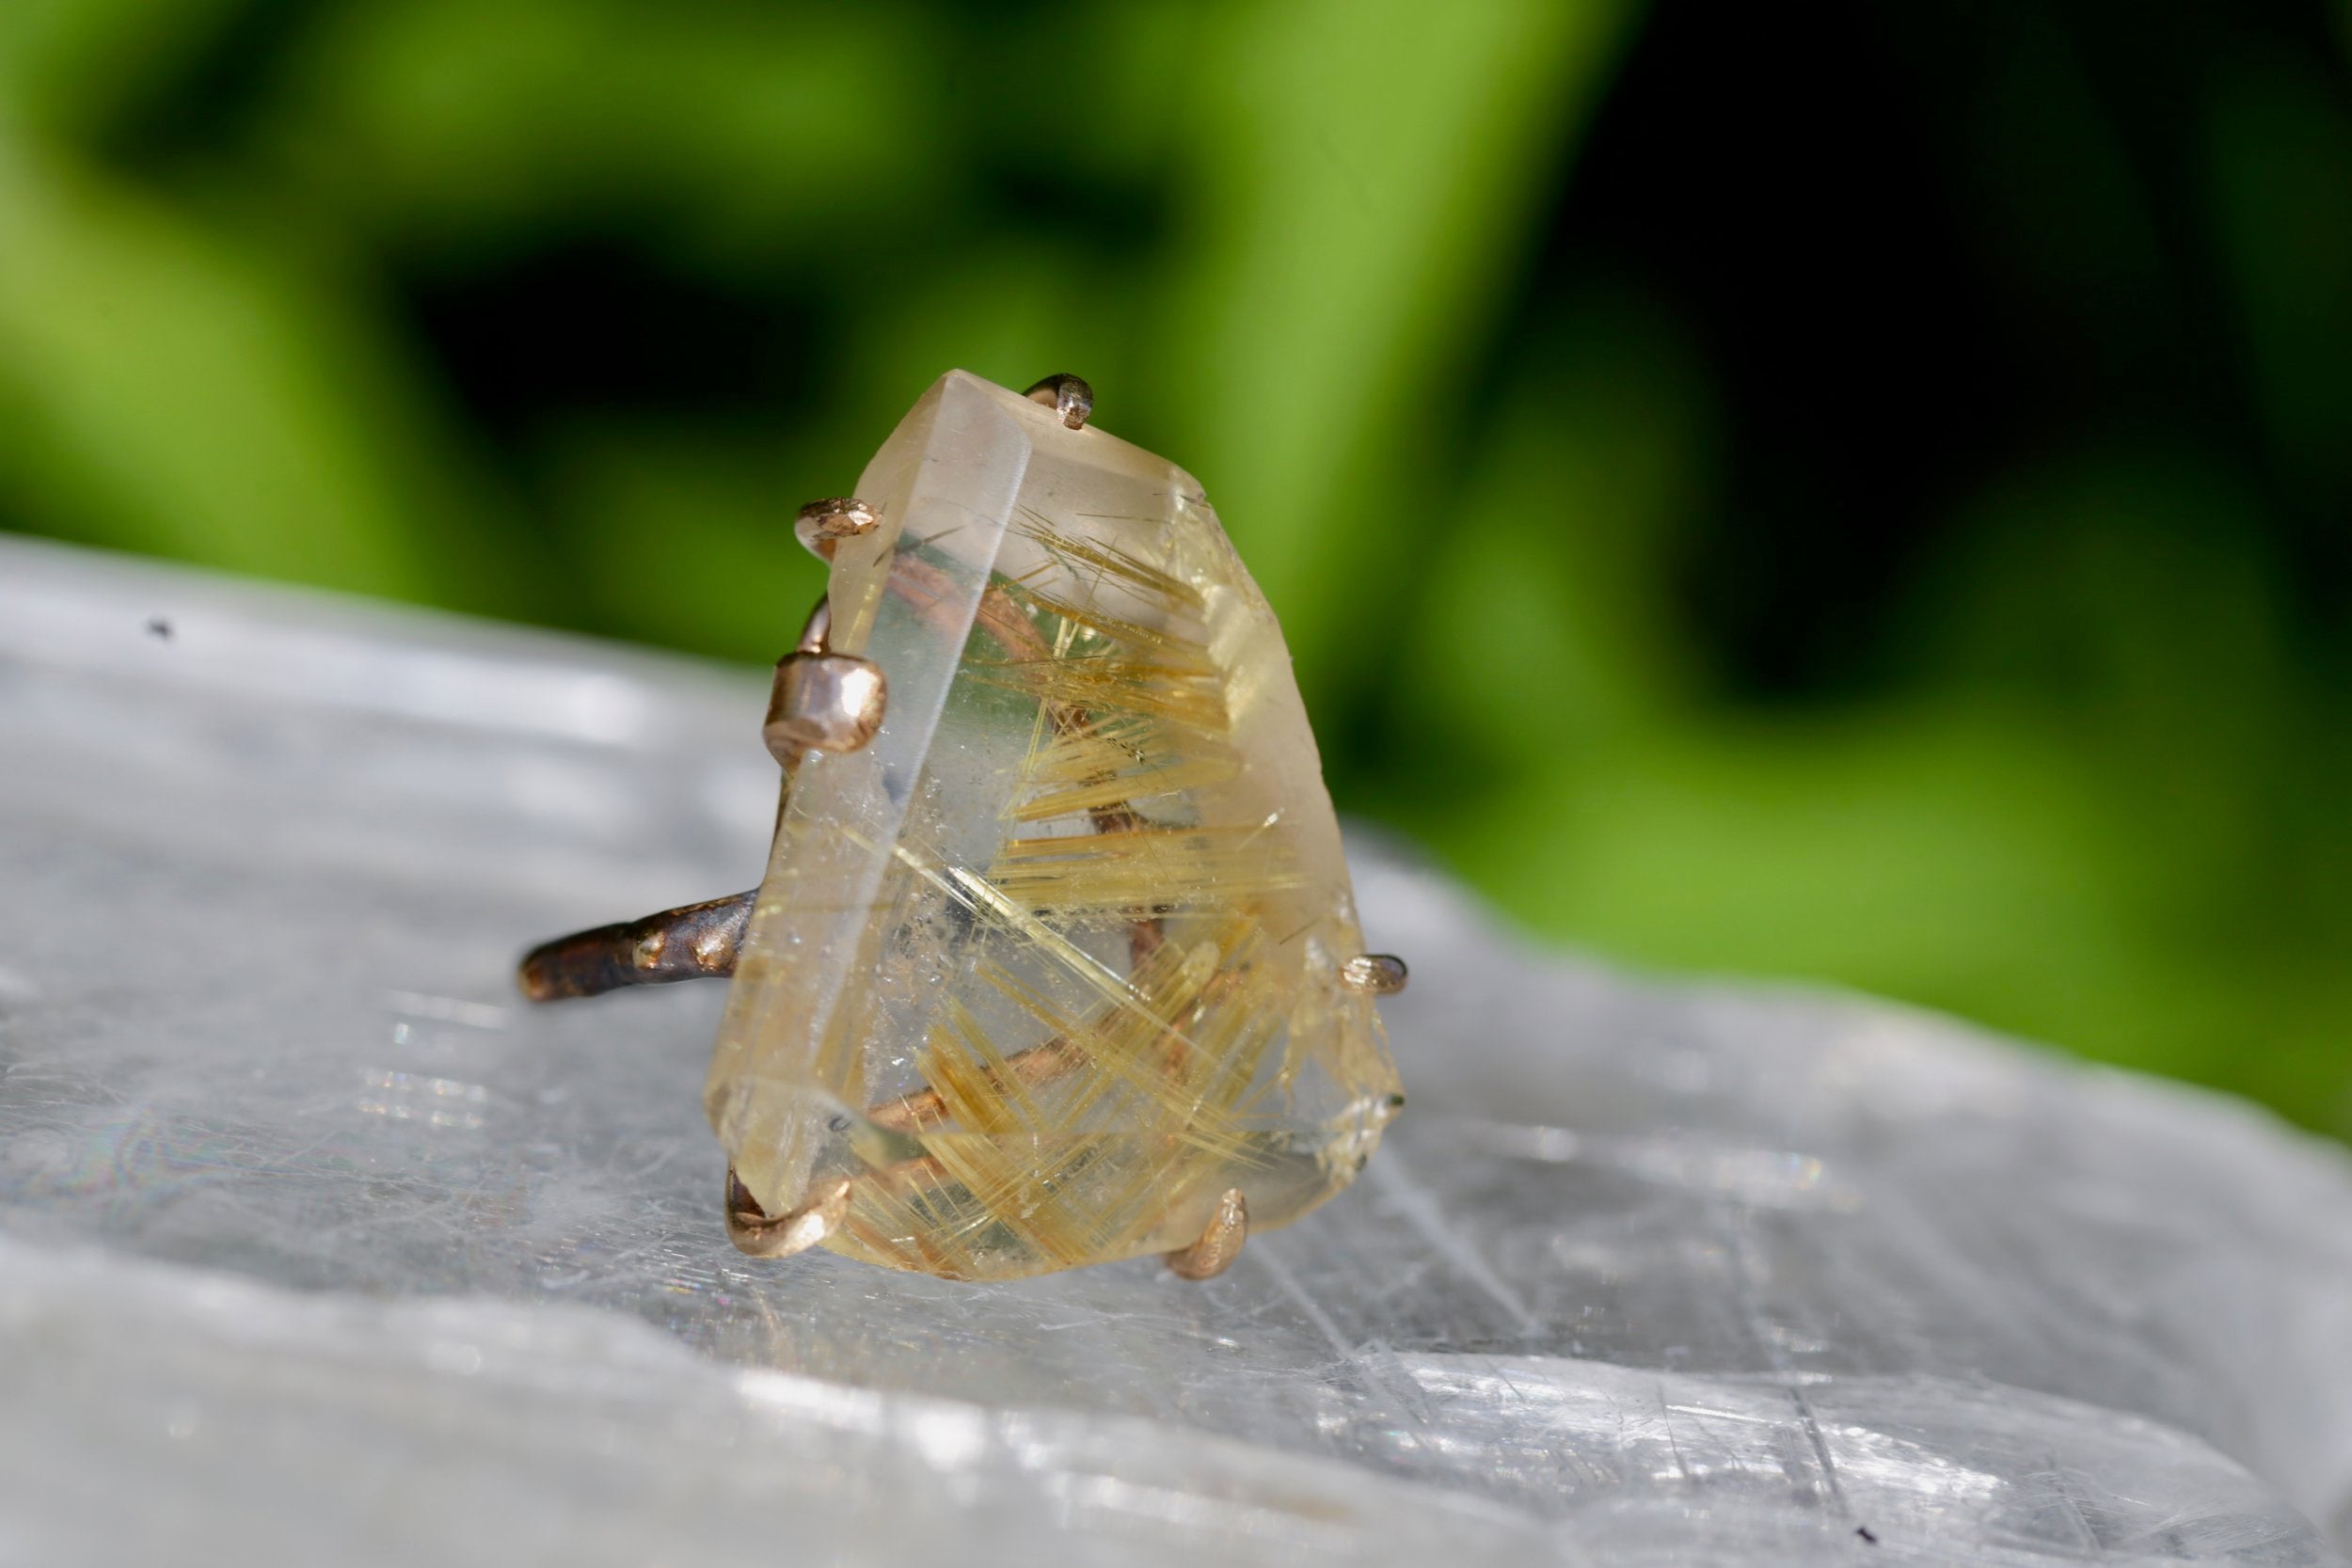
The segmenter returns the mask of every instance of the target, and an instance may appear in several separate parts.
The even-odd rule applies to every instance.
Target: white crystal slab
[[[1413,1104],[1358,1186],[1200,1287],[1138,1261],[997,1286],[950,1284],[817,1255],[764,1265],[731,1253],[718,1219],[719,1159],[696,1100],[721,990],[691,986],[527,1011],[507,985],[517,950],[558,930],[750,885],[773,810],[758,679],[621,649],[204,578],[151,565],[0,540],[0,1563],[907,1561],[919,1552],[1052,1562],[2334,1563],[2352,1513],[2352,1173],[2344,1158],[2232,1101],[2054,1060],[1900,1008],[1791,991],[1659,986],[1521,947],[1439,879],[1378,851],[1356,858],[1368,941],[1413,958],[1415,990],[1385,1006]]]

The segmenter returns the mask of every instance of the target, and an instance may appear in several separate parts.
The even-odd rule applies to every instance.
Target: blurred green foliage
[[[819,581],[789,539],[793,502],[844,489],[904,404],[951,364],[1016,384],[1064,368],[1094,380],[1101,422],[1200,474],[1287,624],[1341,802],[1416,837],[1537,929],[1647,964],[1831,978],[1949,1008],[2107,1058],[2239,1088],[2322,1129],[2352,1130],[2352,115],[2343,12],[2278,2],[1709,8],[1674,0],[1136,0],[1118,7],[587,0],[15,0],[0,9],[0,524],[235,569],[765,660],[784,646]]]

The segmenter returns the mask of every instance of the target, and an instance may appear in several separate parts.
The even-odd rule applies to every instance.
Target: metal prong
[[[858,656],[795,651],[777,663],[763,736],[770,752],[786,767],[794,767],[803,752],[851,752],[869,743],[884,720],[888,685],[878,664]]]
[[[830,593],[820,595],[804,622],[794,651],[805,653],[822,653],[830,651],[831,616]]]
[[[1093,408],[1093,395],[1089,384],[1074,374],[1059,373],[1045,377],[1027,388],[1025,395],[1031,400],[1056,410],[1065,425],[1072,430],[1082,429],[1087,423]]]
[[[726,1183],[725,1220],[729,1239],[739,1250],[752,1257],[770,1258],[791,1256],[819,1243],[839,1225],[849,1210],[851,1189],[848,1179],[837,1179],[818,1189],[808,1200],[783,1216],[769,1216],[729,1165]]]
[[[519,986],[530,1001],[544,1002],[592,995],[625,987],[731,975],[756,894],[754,890],[556,939],[532,949],[517,969]]]
[[[1343,984],[1356,991],[1375,995],[1389,995],[1402,992],[1406,987],[1408,976],[1407,967],[1403,959],[1392,955],[1368,954],[1352,958],[1342,966],[1340,975]]]
[[[1240,1253],[1248,1234],[1248,1206],[1243,1191],[1237,1188],[1225,1191],[1201,1234],[1189,1247],[1164,1255],[1169,1270],[1184,1279],[1199,1281],[1215,1277],[1227,1270]]]
[[[869,532],[881,523],[879,514],[867,503],[856,498],[829,498],[804,503],[799,510],[795,523],[795,535],[805,548],[824,559],[831,559],[834,546],[841,540]]]
[[[797,648],[777,662],[763,736],[770,752],[784,768],[792,769],[803,752],[850,752],[866,746],[878,730],[886,711],[887,682],[880,667],[868,658],[830,652],[830,597],[820,598],[804,625]]]

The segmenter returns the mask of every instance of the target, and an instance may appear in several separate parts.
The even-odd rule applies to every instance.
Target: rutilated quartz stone
[[[932,385],[877,454],[857,487],[881,524],[834,546],[831,647],[877,660],[888,679],[888,712],[873,742],[853,753],[807,755],[794,776],[738,965],[706,1092],[706,1109],[742,1184],[770,1215],[782,1214],[847,1180],[851,1199],[824,1244],[872,1262],[961,1278],[1009,1278],[1187,1245],[1229,1187],[1245,1191],[1254,1229],[1293,1221],[1349,1182],[1403,1101],[1372,999],[1343,983],[1342,967],[1362,948],[1336,824],[1279,628],[1193,479],[1166,461],[960,371]]]

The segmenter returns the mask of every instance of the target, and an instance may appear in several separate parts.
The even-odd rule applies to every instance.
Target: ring
[[[1207,1279],[1231,1265],[1249,1232],[1295,1221],[1350,1183],[1405,1102],[1374,998],[1404,988],[1406,965],[1362,946],[1337,824],[1280,628],[1194,480],[1169,462],[1091,427],[1092,390],[1075,375],[1050,376],[1023,394],[956,371],[930,386],[866,467],[854,496],[803,506],[796,535],[830,565],[827,592],[775,673],[763,735],[785,777],[769,865],[757,890],[556,939],[523,958],[518,981],[534,1002],[709,975],[733,979],[705,1091],[705,1110],[728,1161],[723,1215],[734,1244],[762,1258],[811,1248],[948,1278],[1005,1279],[1160,1252],[1179,1275]]]

